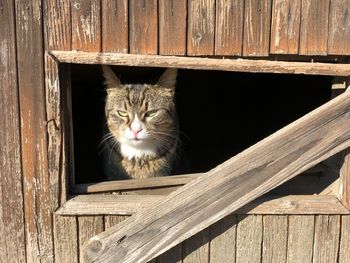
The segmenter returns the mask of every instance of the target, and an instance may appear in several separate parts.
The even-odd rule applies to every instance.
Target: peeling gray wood
[[[295,215],[289,216],[288,223],[288,232],[287,255],[287,261],[285,262],[291,263],[308,262],[312,262],[313,250],[314,231],[314,227],[315,217],[312,215],[309,216],[305,215]]]
[[[273,262],[286,262],[287,248],[287,241],[288,217],[285,215],[264,215],[263,218],[263,234],[262,257],[262,262],[268,263]]]
[[[332,263],[332,262],[336,263],[338,255],[339,248],[340,230],[340,215],[316,215],[315,226],[314,246],[313,257],[313,263],[323,262]]]
[[[237,232],[236,249],[236,263],[245,263],[248,259],[250,263],[251,262],[261,262],[261,254],[263,233],[262,216],[260,215],[240,215],[238,218]]]
[[[15,259],[19,262],[26,262],[24,216],[24,206],[23,202],[21,152],[20,143],[20,123],[16,61],[16,47],[14,1],[5,0],[0,2],[0,104],[0,118],[1,122],[0,135],[0,194],[1,198],[0,205],[0,259],[5,262],[10,262]]]

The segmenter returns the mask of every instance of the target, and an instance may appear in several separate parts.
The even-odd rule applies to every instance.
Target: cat
[[[156,84],[122,84],[118,77],[109,66],[103,65],[103,72],[107,94],[105,107],[106,127],[106,131],[103,138],[104,148],[103,164],[105,173],[108,179],[120,179],[147,178],[170,175],[173,171],[177,160],[177,153],[179,146],[179,129],[178,118],[175,107],[175,90],[177,74],[177,69],[166,69]]]

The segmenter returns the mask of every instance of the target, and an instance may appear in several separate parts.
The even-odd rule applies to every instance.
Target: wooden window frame
[[[63,189],[62,205],[55,213],[62,215],[97,215],[101,214],[114,215],[131,215],[142,209],[155,205],[163,200],[167,194],[196,178],[202,174],[183,175],[145,179],[138,179],[85,184],[74,184],[74,173],[73,134],[70,74],[70,64],[103,64],[127,66],[160,67],[170,67],[190,69],[213,70],[247,72],[323,75],[346,77],[350,75],[349,64],[318,63],[244,59],[226,59],[170,56],[103,53],[68,51],[51,51],[50,53],[60,70],[52,73],[60,76],[55,76],[60,82],[61,106],[57,105],[57,111],[62,110],[61,114],[63,125],[63,130],[61,135],[63,139],[61,168],[63,177],[67,177],[71,179],[63,178],[61,187],[69,185],[69,190]],[[350,214],[350,149],[343,151],[343,162],[340,170],[339,191],[337,195],[293,195],[276,198],[262,197],[238,210],[236,214]],[[129,190],[139,195],[97,194],[91,195],[91,193],[118,192],[129,192]],[[65,201],[69,194],[75,196]]]

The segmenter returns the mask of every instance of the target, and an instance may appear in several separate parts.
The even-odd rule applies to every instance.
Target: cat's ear
[[[119,79],[110,67],[106,65],[102,65],[103,73],[105,79],[104,84],[108,85],[107,86],[107,88],[112,88],[116,87],[121,86],[121,83]]]
[[[159,86],[172,89],[175,89],[176,83],[177,73],[177,69],[173,68],[169,68],[165,70],[165,71],[160,78],[157,84]]]

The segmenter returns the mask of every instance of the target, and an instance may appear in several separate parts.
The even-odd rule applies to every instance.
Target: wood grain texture
[[[298,54],[299,48],[300,23],[301,11],[301,0],[274,0],[273,3],[272,11],[271,30],[270,53],[275,54]]]
[[[104,231],[104,219],[102,215],[98,216],[80,216],[77,218],[78,222],[78,233],[79,255],[79,260],[84,261],[83,249],[82,249],[85,242],[94,236]]]
[[[264,215],[263,218],[263,234],[262,257],[262,262],[270,263],[271,262],[286,262],[287,248],[287,239],[288,233],[287,235],[288,225],[288,217],[284,215],[279,216],[275,215]]]
[[[66,200],[66,194],[65,190],[68,178],[62,177],[62,142],[63,144],[62,133],[61,106],[61,96],[59,70],[59,65],[52,56],[45,52],[44,63],[45,61],[45,83],[46,109],[48,144],[48,169],[51,187],[54,198],[54,211]],[[71,50],[71,28],[70,5],[69,0],[59,1],[53,0],[43,1],[44,15],[44,43],[46,51],[55,49],[64,50]]]
[[[196,263],[198,262],[209,263],[209,231],[208,229],[204,229],[204,230],[191,237],[183,242],[183,263]]]
[[[71,64],[60,64],[59,73],[60,71],[61,95],[61,105],[62,109],[61,113],[62,137],[61,178],[61,199],[64,200],[68,197],[68,192],[70,187],[75,184],[75,180],[74,149],[73,130],[72,109],[72,98],[71,75]]]
[[[308,262],[312,262],[313,250],[314,225],[315,219],[313,215],[308,216],[306,215],[292,215],[294,216],[289,216],[288,221],[288,229],[287,258],[286,262],[291,263]]]
[[[102,10],[101,20],[102,26],[102,52],[109,52],[128,53],[128,33],[129,35],[128,28],[128,0],[117,0],[119,1],[111,0],[101,0]]]
[[[329,29],[328,42],[328,54],[345,55],[350,55],[350,14],[349,16],[350,10],[350,0],[331,0],[330,3]]]
[[[150,195],[127,195],[107,194],[105,195],[83,195],[77,196],[71,199],[64,204],[56,213],[62,215],[97,215],[101,214],[110,215],[130,215],[152,206],[158,203],[164,199],[164,196]]]
[[[214,48],[215,30],[215,0],[188,0],[188,21],[187,44],[187,54],[192,56],[201,55],[213,55],[215,47]]]
[[[340,229],[340,215],[330,215],[332,216],[324,215],[315,215],[315,234],[314,238],[313,261],[314,263],[319,262],[337,262],[338,253],[339,249]]]
[[[302,1],[302,5],[300,34],[300,38],[299,55],[327,55],[328,26],[329,8],[329,0],[311,0],[307,1]]]
[[[276,198],[270,197],[264,198],[260,198],[248,204],[237,211],[237,213],[248,214],[275,214],[279,215],[288,214],[303,214],[307,215],[318,214],[346,214],[350,213],[341,203],[335,196],[317,195],[292,195]]]
[[[186,55],[186,38],[187,32],[186,33],[187,20],[186,22],[187,14],[187,0],[163,0],[159,2],[159,54],[164,55]]]
[[[54,232],[55,254],[55,262],[60,262],[79,263],[79,250],[78,245],[79,243],[77,218],[74,216],[64,216],[54,215]]]
[[[339,192],[338,197],[342,204],[350,211],[350,149],[346,149],[342,154],[342,162],[340,170],[340,177]]]
[[[26,262],[23,195],[22,186],[22,173],[20,139],[20,123],[18,95],[18,89],[16,65],[16,54],[14,5],[13,1],[6,0],[0,2],[0,117],[1,121],[0,136],[0,194],[1,198],[0,207],[0,259],[5,262],[9,262],[15,258],[20,262]]]
[[[350,216],[342,216],[341,219],[340,243],[339,254],[339,263],[345,263],[350,262],[350,234],[349,236],[350,230]]]
[[[236,239],[237,219],[237,215],[232,214],[222,219],[216,223],[210,226],[209,230],[210,238],[210,263],[230,262],[234,263],[236,255]]]
[[[334,63],[321,63],[273,61],[265,60],[235,59],[226,59],[204,58],[186,57],[147,55],[125,54],[102,53],[90,52],[79,52],[51,51],[50,53],[59,61],[63,63],[104,64],[130,66],[163,67],[191,69],[212,70],[247,72],[275,73],[296,74],[321,75],[342,76],[348,76],[350,72],[348,64]]]
[[[72,47],[74,50],[91,51],[101,51],[101,11],[100,0],[71,0],[71,10],[72,32]]]
[[[248,216],[244,215],[240,215],[238,218],[237,232],[236,249],[236,263],[242,263],[247,262],[247,258],[251,262],[261,262],[262,236],[263,238],[262,225],[262,215],[252,215]]]
[[[158,54],[158,9],[157,0],[129,0],[129,41],[130,53],[143,54]]]
[[[55,197],[51,188],[51,184],[48,171],[47,148],[47,138],[45,102],[44,67],[44,49],[43,45],[41,1],[18,0],[16,3],[16,19],[18,74],[19,93],[21,124],[21,135],[23,183],[25,215],[27,262],[39,262],[41,261],[52,262],[54,257],[53,240],[53,227],[52,212],[56,205]]]
[[[245,3],[244,28],[243,41],[243,56],[268,56],[269,54],[270,26],[271,14],[271,0],[263,0],[259,1],[255,0],[246,0]]]
[[[130,216],[115,216],[113,215],[107,216],[108,215],[104,216],[104,223],[105,229],[107,229],[117,224],[118,224],[128,218]]]
[[[71,27],[71,19],[70,4],[70,0],[48,0],[43,2],[43,6],[44,10],[43,15],[44,23],[45,51],[54,50],[71,50],[71,34],[72,36]]]
[[[207,227],[251,201],[320,162],[349,146],[350,142],[349,112],[350,94],[346,92],[258,143],[220,165],[199,178],[187,184],[171,194],[162,202],[131,217],[117,226],[111,228],[93,239],[86,250],[87,255],[91,262],[121,260],[127,262],[135,260],[145,261],[153,258]]]
[[[165,199],[165,195],[154,195],[146,194],[129,195],[108,194],[104,195],[79,195],[67,201],[56,213],[63,215],[92,215],[105,214],[114,215],[112,214],[129,215],[134,214],[142,210],[156,205]],[[259,198],[239,209],[234,213],[239,214],[275,214],[279,215],[288,214],[348,214],[350,213],[340,202],[335,196],[315,195],[295,195],[276,198],[272,197],[265,197]]]
[[[97,183],[79,184],[75,185],[73,189],[73,193],[77,194],[82,193],[94,193],[112,191],[123,190],[140,189],[157,187],[174,186],[178,186],[183,185],[197,178],[201,174],[190,174],[186,175],[175,176],[163,177],[159,177],[144,179],[123,180],[109,181]]]
[[[232,1],[220,0],[216,0],[216,17],[215,40],[215,55],[242,55],[243,30],[244,1],[245,0]]]

